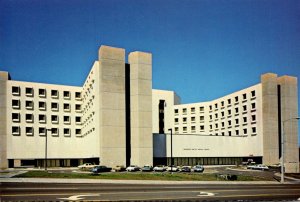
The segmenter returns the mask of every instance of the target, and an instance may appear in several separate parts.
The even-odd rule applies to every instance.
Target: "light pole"
[[[171,135],[171,173],[173,170],[172,169],[173,165],[173,161],[172,148],[172,129],[167,129],[170,131]]]
[[[293,118],[292,118],[282,121],[281,126],[281,183],[284,183],[284,171],[285,173],[284,166],[284,123],[289,121],[292,120],[299,120],[300,118],[300,117],[295,117]]]
[[[47,138],[48,140],[47,135],[47,131],[51,131],[51,129],[45,129],[45,171],[47,171]]]

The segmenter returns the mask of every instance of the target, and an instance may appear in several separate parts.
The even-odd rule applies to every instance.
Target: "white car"
[[[178,172],[179,170],[179,168],[177,166],[173,165],[174,166],[169,166],[167,169],[167,171],[172,172]]]
[[[130,165],[130,166],[126,168],[126,171],[130,172],[139,171],[140,171],[140,168],[138,166],[134,165]]]
[[[262,171],[266,170],[269,170],[268,166],[262,165],[263,164],[259,164],[257,165],[253,165],[247,166],[247,169],[258,170],[264,170]]]
[[[167,168],[163,165],[158,165],[154,167],[153,170],[153,171],[158,172],[163,172],[167,170]]]
[[[95,167],[97,165],[94,165],[90,163],[85,163],[83,164],[78,166],[78,168],[83,169],[91,169]]]

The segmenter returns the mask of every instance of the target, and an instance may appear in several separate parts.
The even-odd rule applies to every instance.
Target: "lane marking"
[[[200,195],[196,195],[201,197],[204,196],[215,196],[215,194],[214,193],[206,192],[200,192]]]
[[[84,197],[89,196],[100,196],[100,194],[86,194],[84,195],[73,195],[67,198],[58,198],[56,199],[69,200],[73,200],[74,201],[84,199]]]
[[[77,190],[80,188],[55,188],[57,187],[49,188],[44,188],[34,187],[32,188],[4,188],[4,190]]]

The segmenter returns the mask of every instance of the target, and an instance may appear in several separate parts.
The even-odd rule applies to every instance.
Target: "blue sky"
[[[9,72],[14,80],[21,80],[48,83],[72,85],[82,85],[93,63],[97,58],[97,50],[101,44],[125,48],[127,53],[137,50],[151,52],[153,56],[153,88],[159,89],[174,90],[181,98],[183,103],[197,102],[211,100],[250,86],[260,82],[260,75],[267,72],[272,72],[282,75],[286,74],[300,77],[300,0],[294,0],[121,0],[0,0],[0,70]]]

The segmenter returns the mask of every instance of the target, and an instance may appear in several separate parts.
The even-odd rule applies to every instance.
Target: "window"
[[[212,119],[212,115],[209,115],[210,119],[211,121]]]
[[[251,91],[251,96],[254,97],[256,96],[255,90]]]
[[[175,118],[174,120],[175,124],[178,124],[178,118]]]
[[[59,95],[57,90],[51,90],[51,97],[54,98],[58,98]]]
[[[256,115],[252,115],[251,118],[252,116],[252,122],[255,122],[256,120]]]
[[[46,109],[46,103],[41,101],[39,103],[39,110],[41,110],[45,111]]]
[[[64,99],[70,99],[70,91],[64,91],[63,94]]]
[[[251,103],[251,109],[255,109],[256,107],[256,103],[254,102],[255,103]]]
[[[195,117],[191,117],[191,122],[195,122]]]
[[[235,97],[235,102],[238,102],[238,96]]]
[[[81,100],[81,92],[75,92],[75,99],[80,100]]]
[[[228,131],[228,135],[231,136],[232,132],[230,131]]]
[[[27,97],[28,96],[32,97],[33,95],[33,88],[26,87],[25,89],[25,93]]]
[[[191,108],[191,113],[194,114],[195,112],[195,108],[193,108],[195,107]]]
[[[65,103],[64,102],[63,108],[64,106],[64,111],[70,112],[69,111],[71,110],[70,105],[71,104]]]
[[[46,90],[44,89],[39,89],[39,97],[46,97]]]
[[[225,128],[225,123],[224,122],[221,123],[223,128],[224,126]]]
[[[174,109],[174,113],[177,114],[178,114],[178,109]]]
[[[58,136],[58,128],[51,128],[51,132],[52,136]]]
[[[81,129],[76,129],[75,131],[76,135],[81,135]]]
[[[218,109],[218,104],[216,103],[215,105],[215,109]]]
[[[239,123],[239,119],[235,119],[235,124],[238,125]]]
[[[210,125],[210,130],[212,130],[212,125]]]
[[[68,128],[64,128],[64,136],[70,136],[70,129]]]
[[[27,127],[25,128],[26,132],[26,135],[31,136],[33,136],[33,127]]]
[[[245,135],[247,135],[247,129],[243,129],[244,136]]]
[[[246,100],[247,98],[246,93],[244,93],[243,96],[243,100]]]
[[[225,133],[224,132],[220,133],[223,135],[221,136],[225,136]]]
[[[225,115],[224,111],[222,111],[221,114],[222,117],[226,116]]]
[[[243,122],[246,123],[247,121],[247,117],[243,117]]]
[[[215,118],[217,119],[218,118],[218,114],[215,114]]]
[[[224,107],[224,101],[221,101],[221,107]]]
[[[18,113],[12,113],[12,121],[15,122],[20,122],[20,114]]]
[[[216,122],[215,126],[216,130],[218,128],[218,124]]]
[[[26,109],[33,110],[34,107],[32,106],[34,106],[33,101],[29,101],[27,100],[26,99],[25,104]]]
[[[26,122],[31,123],[33,122],[33,114],[26,114],[25,116]]]
[[[70,116],[64,116],[64,123],[66,124],[70,124]],[[77,117],[76,116],[76,118],[77,118]]]
[[[81,105],[79,104],[75,104],[75,110],[78,112],[82,111],[81,110]]]
[[[45,136],[46,134],[46,128],[40,127],[39,128],[39,135],[41,136]]]
[[[185,116],[183,119],[183,123],[186,123],[187,122],[187,118]]]
[[[236,130],[236,135],[239,135],[239,130]]]
[[[200,116],[200,121],[204,121],[204,116]]]
[[[13,126],[12,129],[12,134],[15,135],[20,135],[20,127],[18,126]]]
[[[256,127],[252,127],[252,133],[255,134],[256,132]]]
[[[178,127],[175,127],[175,131],[176,133],[180,130],[179,129]]]
[[[247,105],[243,105],[243,110],[244,112],[247,111]]]
[[[231,103],[231,99],[228,99],[227,101],[229,106]]]
[[[186,133],[187,131],[187,127],[183,127],[183,133]]]
[[[42,114],[40,114],[39,117],[39,123],[46,123],[46,115]]]
[[[238,107],[236,108],[235,109],[235,110],[236,115],[239,111]]]
[[[200,128],[201,131],[205,130],[204,129],[204,125],[201,125]]]
[[[228,110],[228,115],[231,115],[231,110]]]
[[[80,116],[76,116],[75,118],[75,122],[78,124],[82,123],[81,122],[81,117]]]
[[[196,126],[191,126],[191,131],[195,131],[196,130]]]
[[[231,126],[231,120],[229,120],[228,123],[229,126]]]
[[[182,109],[184,115],[185,114],[187,113],[187,109],[185,108]]]
[[[12,100],[12,108],[15,109],[20,109],[20,100]]]
[[[12,86],[12,94],[16,96],[20,96],[20,87],[16,86]]]
[[[58,111],[58,103],[51,103],[51,109],[54,111]]]
[[[200,110],[200,112],[204,112],[204,107],[203,106],[199,108]]]
[[[52,115],[51,118],[51,122],[55,124],[58,124],[59,123],[58,116],[56,115]]]
[[[209,110],[212,110],[212,105],[209,105]]]

